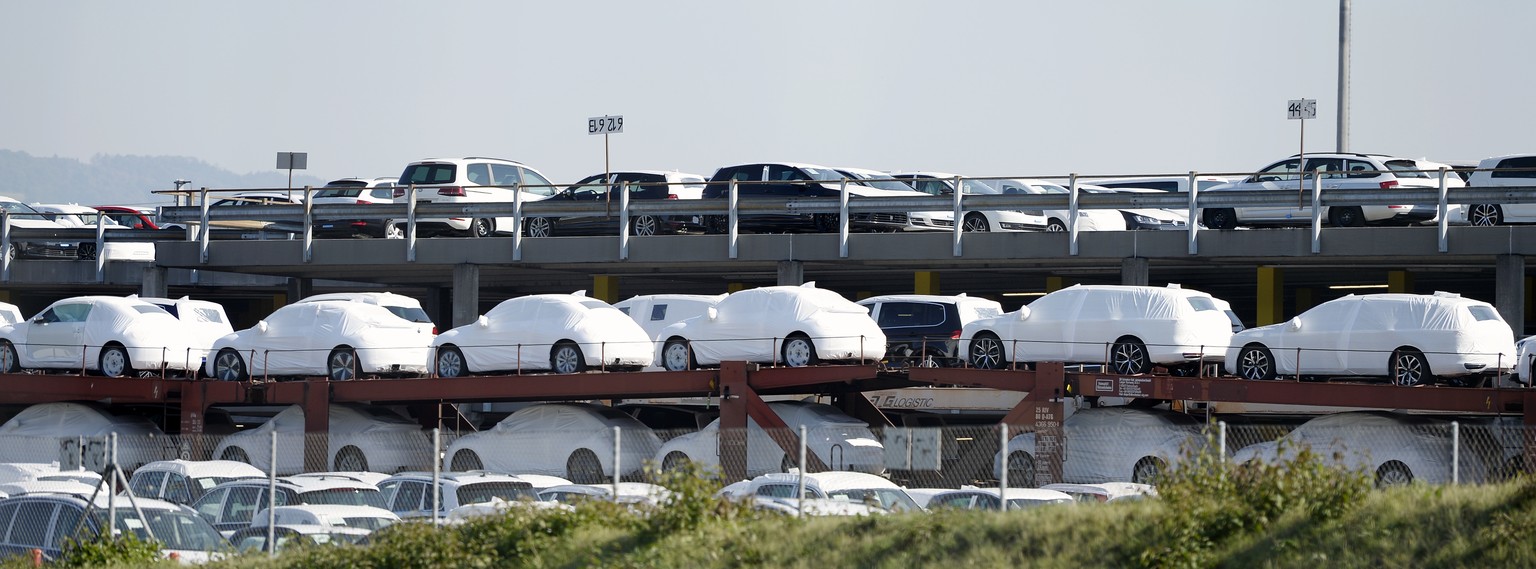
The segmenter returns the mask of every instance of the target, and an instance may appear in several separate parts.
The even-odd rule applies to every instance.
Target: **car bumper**
[[[71,259],[77,259],[79,252],[79,247],[77,243],[46,242],[24,242],[16,244],[18,257],[26,258]]]

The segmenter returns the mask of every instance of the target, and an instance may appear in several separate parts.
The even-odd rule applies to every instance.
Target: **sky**
[[[522,161],[562,184],[604,170],[604,137],[587,135],[587,117],[623,114],[626,129],[608,140],[613,169],[666,169],[710,175],[720,165],[779,160],[891,170],[936,170],[972,175],[1049,176],[1252,171],[1299,150],[1301,121],[1286,120],[1288,99],[1316,98],[1319,119],[1305,122],[1307,151],[1335,150],[1339,0],[844,1],[433,1],[1,1],[10,27],[0,38],[0,148],[83,160],[99,154],[190,156],[239,173],[273,171],[278,151],[308,152],[308,174],[324,178],[395,176],[412,160],[450,156],[490,156]],[[1350,150],[1446,161],[1536,151],[1531,56],[1536,53],[1536,2],[1523,0],[1353,0]]]

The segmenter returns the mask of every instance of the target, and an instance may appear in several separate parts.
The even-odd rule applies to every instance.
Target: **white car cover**
[[[638,295],[613,305],[626,314],[646,331],[648,337],[655,339],[666,327],[686,319],[706,315],[708,308],[714,306],[728,295],[656,294],[658,295]]]
[[[126,374],[134,370],[157,371],[163,367],[179,370],[196,370],[208,348],[181,332],[181,323],[161,308],[134,298],[103,296],[79,296],[56,301],[32,319],[0,327],[0,370],[11,371],[21,368],[101,370],[104,352],[118,351],[127,357],[126,363],[109,355],[107,375]]]
[[[624,476],[640,473],[644,463],[652,458],[662,443],[651,429],[630,416],[610,407],[573,403],[550,403],[533,405],[514,412],[491,429],[465,435],[451,443],[444,453],[449,471],[482,470],[514,474],[536,474],[560,476],[580,484],[599,482],[613,474],[613,427],[620,427],[620,470]]]
[[[768,404],[790,429],[789,435],[797,438],[801,426],[807,429],[807,450],[822,461],[828,468],[877,474],[884,472],[884,448],[867,424],[829,405],[795,401],[779,401]],[[701,466],[706,470],[720,470],[719,441],[720,420],[716,419],[697,432],[680,435],[666,442],[655,455],[654,461],[664,469],[677,468],[687,461]],[[754,419],[748,417],[748,426],[746,475],[755,477],[763,474],[787,471],[796,465],[799,457],[787,454]]]
[[[173,457],[177,452],[175,445],[160,429],[142,417],[115,416],[96,406],[77,403],[46,403],[29,406],[0,426],[0,454],[7,462],[57,463],[67,448],[80,449],[78,437],[106,437],[115,432],[118,436],[118,454],[121,466],[128,472],[144,464]]]
[[[202,347],[202,352],[205,358],[208,350],[218,340],[234,331],[223,306],[214,302],[203,300],[195,300],[185,296],[175,299],[155,297],[140,297],[131,294],[128,298],[135,298],[161,307],[178,319],[182,325],[179,330],[190,337],[193,344]],[[202,367],[202,363],[199,359],[197,367]]]
[[[1293,456],[1303,448],[1308,448],[1324,463],[1362,471],[1375,476],[1379,486],[1417,481],[1444,485],[1452,481],[1451,462],[1453,452],[1450,425],[1445,421],[1384,411],[1354,411],[1321,416],[1311,419],[1276,441],[1263,442],[1244,447],[1233,455],[1232,461],[1238,465],[1254,461],[1272,463]],[[1460,453],[1459,481],[1477,483],[1486,479],[1488,472],[1485,464],[1476,452],[1464,451]]]
[[[606,302],[578,294],[529,295],[503,301],[472,324],[458,327],[439,335],[432,344],[436,358],[436,371],[440,376],[453,377],[475,372],[511,370],[552,370],[562,373],[573,373],[596,367],[637,370],[651,364],[654,354],[652,340],[641,327],[626,315]]]
[[[432,463],[431,442],[419,425],[384,408],[378,407],[332,404],[329,408],[329,434],[325,462],[332,470],[390,472],[405,470],[429,470]],[[219,459],[245,462],[264,471],[269,470],[271,433],[278,432],[278,475],[289,475],[303,472],[306,452],[303,407],[294,404],[258,427],[228,436],[214,449],[213,456]]]
[[[812,360],[840,360],[862,362],[877,362],[884,358],[886,337],[865,308],[829,290],[816,288],[813,281],[800,286],[775,286],[744,290],[729,295],[709,310],[706,316],[691,318],[664,328],[657,338],[664,339],[658,361],[671,371],[689,368],[689,356],[697,365],[715,365],[723,361],[745,361],[763,363],[786,363],[787,339],[792,336],[807,338],[813,347]]]
[[[348,368],[354,359],[345,357],[348,349],[354,354],[359,374],[426,373],[432,336],[414,323],[403,319],[381,306],[360,302],[328,301],[299,303],[282,307],[253,327],[230,334],[215,342],[206,370],[214,378],[224,380],[269,376],[329,376],[333,379],[349,379],[335,373]],[[242,366],[241,374],[230,372],[236,364]],[[239,361],[230,360],[231,353],[239,356]]]
[[[1063,436],[1066,442],[1061,483],[1098,483],[1124,481],[1150,483],[1167,468],[1182,458],[1186,449],[1195,450],[1208,445],[1198,421],[1186,415],[1164,411],[1136,409],[1124,407],[1102,407],[1077,410],[1063,422]],[[1012,437],[1008,444],[1009,484],[1023,487],[1035,485],[1035,432]],[[1004,456],[1000,453],[994,457],[994,475],[1001,475]]]
[[[0,302],[0,325],[17,323],[25,319],[25,318],[17,306],[9,303]]]

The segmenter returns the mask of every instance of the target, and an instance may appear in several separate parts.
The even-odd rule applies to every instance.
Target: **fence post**
[[[407,193],[408,198],[407,205],[407,215],[405,233],[405,237],[407,241],[406,252],[406,258],[407,262],[416,262],[417,227],[416,224],[417,192],[417,188],[414,183],[409,186]]]
[[[1460,432],[1459,425],[1459,421],[1451,421],[1452,449],[1451,477],[1453,486],[1459,484]]]
[[[434,526],[438,523],[439,518],[438,513],[441,507],[440,501],[441,465],[441,427],[434,427],[432,430],[433,446],[433,454],[432,487],[434,490],[432,494],[432,510],[431,519]]]
[[[1223,464],[1226,462],[1227,452],[1227,423],[1224,421],[1218,421],[1218,461]]]
[[[10,212],[0,212],[0,280],[9,281],[10,277],[11,262],[14,257],[18,256],[10,236],[12,225]]]
[[[962,241],[963,223],[962,204],[963,184],[958,175],[953,181],[953,193],[952,218],[953,222],[952,233],[953,249],[952,254],[956,257],[962,256]]]
[[[209,241],[211,230],[209,223],[209,217],[208,188],[204,187],[199,191],[200,211],[200,224],[198,229],[199,243],[199,251],[200,263],[205,264],[209,262]]]
[[[614,442],[613,453],[613,499],[615,503],[619,502],[620,491],[621,471],[620,465],[621,457],[621,428],[616,425],[613,429],[613,438]]]
[[[805,475],[807,455],[807,426],[802,424],[799,428],[798,463],[799,466],[797,480],[797,516],[803,518],[804,516],[805,482]]]
[[[266,543],[270,559],[276,557],[275,546],[275,489],[277,458],[277,446],[278,435],[275,429],[270,434],[270,457],[268,477],[268,494],[267,498],[268,514],[268,527]]]
[[[628,181],[621,183],[619,187],[620,193],[619,203],[620,207],[619,239],[620,245],[619,257],[621,260],[628,259],[631,220],[629,213],[629,204],[630,200],[628,188]]]
[[[1321,201],[1320,170],[1314,170],[1312,173],[1312,193],[1311,200],[1312,204],[1311,229],[1311,252],[1315,254],[1320,253],[1320,242],[1322,218],[1321,209]]]
[[[104,478],[108,478],[108,522],[106,528],[106,534],[108,541],[114,537],[113,532],[116,527],[116,504],[115,499],[117,492],[117,479],[111,469],[116,465],[117,455],[116,457],[118,434],[114,432],[109,435],[108,464],[107,468],[104,472]]]
[[[1439,170],[1438,199],[1437,209],[1438,221],[1437,227],[1438,233],[1438,252],[1444,253],[1448,251],[1448,190],[1447,181],[1448,169],[1443,165]],[[1464,207],[1472,205],[1466,203]]]
[[[302,245],[303,249],[303,261],[307,263],[312,261],[313,231],[312,197],[313,191],[312,185],[306,185],[304,189],[304,216],[302,221],[303,237]]]
[[[999,423],[1001,466],[999,477],[999,489],[1000,509],[1005,513],[1008,509],[1008,503],[1005,497],[1007,493],[1008,485],[1008,477],[1010,465],[1010,459],[1008,446],[1009,438],[1009,429],[1007,423]]]
[[[1079,253],[1077,220],[1079,212],[1079,198],[1080,192],[1077,182],[1077,173],[1069,173],[1068,183],[1069,197],[1069,210],[1068,214],[1069,222],[1068,230],[1069,248],[1069,256],[1077,256]]]
[[[513,225],[512,229],[513,261],[521,261],[522,257],[522,235],[523,231],[521,227],[523,220],[522,206],[523,202],[521,195],[521,183],[513,184]]]
[[[106,214],[98,214],[96,221],[96,282],[102,282],[105,280],[104,271],[106,259],[105,250],[105,228]]]

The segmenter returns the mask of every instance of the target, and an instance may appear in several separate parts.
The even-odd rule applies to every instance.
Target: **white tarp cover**
[[[379,407],[332,404],[329,408],[329,431],[327,457],[325,463],[334,467],[337,456],[346,447],[357,447],[367,462],[368,469],[377,472],[392,472],[404,469],[415,470],[429,469],[432,462],[430,440],[423,436],[420,426],[385,408]],[[294,405],[285,409],[257,428],[236,433],[223,439],[213,453],[216,458],[230,459],[225,449],[238,448],[253,467],[266,471],[270,463],[271,432],[278,432],[278,473],[282,475],[303,472],[305,449],[304,413],[301,406]]]
[[[1185,288],[1111,285],[1075,285],[1044,295],[1021,310],[965,324],[961,349],[968,350],[970,339],[983,330],[996,334],[1003,342],[1006,354],[1014,361],[1103,362],[1109,345],[1124,336],[1134,336],[1144,342],[1154,363],[1182,363],[1185,352],[1205,348],[1216,360],[1232,338],[1231,323],[1217,306],[1207,293]]]
[[[583,352],[587,365],[595,367],[602,361],[610,365],[642,367],[650,364],[654,354],[654,346],[648,334],[628,316],[601,300],[573,294],[542,294],[514,298],[501,302],[484,316],[487,325],[482,326],[477,322],[455,328],[438,336],[433,342],[434,348],[450,344],[460,349],[470,370],[477,372],[505,370],[551,370],[551,352],[556,343],[563,340],[574,341]]]
[[[1310,420],[1295,429],[1278,441],[1263,442],[1245,447],[1234,454],[1233,461],[1239,464],[1252,460],[1272,462],[1280,459],[1282,454],[1290,456],[1307,447],[1323,461],[1345,467],[1364,470],[1368,474],[1377,474],[1387,464],[1395,461],[1407,469],[1413,480],[1436,484],[1452,482],[1451,459],[1453,454],[1450,425],[1445,421],[1384,411],[1355,411],[1321,416]],[[1463,483],[1484,481],[1488,473],[1487,466],[1476,453],[1462,451],[1459,478]]]
[[[128,348],[131,364],[139,369],[158,369],[163,359],[168,366],[178,369],[185,367],[190,350],[197,349],[181,331],[180,322],[161,308],[134,298],[102,296],[81,296],[58,300],[38,315],[47,323],[38,323],[28,320],[12,325],[0,326],[0,338],[8,340],[17,348],[21,367],[76,369],[98,369],[101,348],[109,342],[118,342]]]
[[[516,411],[489,430],[464,435],[451,443],[444,454],[452,469],[461,451],[472,452],[477,456],[484,470],[514,474],[541,474],[573,478],[567,470],[568,461],[572,455],[584,449],[595,455],[605,476],[612,476],[613,442],[613,427],[621,427],[621,469],[626,475],[639,471],[661,445],[660,439],[647,427],[634,418],[615,409],[590,404],[562,403],[533,405]]]
[[[168,458],[174,450],[164,432],[144,418],[115,416],[92,405],[76,403],[46,403],[29,406],[0,426],[0,454],[6,462],[58,462],[61,457],[60,439],[76,437],[103,437],[114,433],[118,433],[119,457],[126,471],[149,462]]]
[[[689,319],[664,329],[658,338],[682,337],[688,340],[698,364],[709,365],[728,360],[741,360],[764,363],[782,361],[779,352],[783,338],[793,333],[803,333],[811,339],[821,359],[859,359],[877,361],[883,358],[886,341],[884,334],[869,315],[868,309],[844,298],[833,291],[806,286],[769,286],[732,293],[716,305],[717,317],[712,320],[706,316]]]
[[[686,319],[704,315],[708,307],[716,305],[727,296],[726,294],[710,295],[660,294],[656,295],[638,295],[613,305],[624,311],[646,331],[647,335],[653,339],[666,327]]]
[[[1197,420],[1184,415],[1166,411],[1134,409],[1121,407],[1079,409],[1063,422],[1063,436],[1066,440],[1062,482],[1077,483],[1131,482],[1137,462],[1150,457],[1172,466],[1183,454],[1184,447],[1197,448],[1205,443]],[[1010,439],[1008,447],[1010,455],[1022,451],[1035,457],[1035,433],[1026,433]],[[1002,454],[994,459],[994,474],[1001,474]],[[1011,478],[1010,484],[1028,484]]]
[[[432,335],[423,333],[416,324],[400,318],[381,306],[358,302],[315,302],[286,305],[265,318],[266,332],[261,332],[261,324],[221,338],[214,345],[207,370],[211,376],[216,355],[222,348],[233,348],[242,354],[253,378],[268,375],[327,375],[327,357],[336,346],[346,345],[354,349],[365,373],[389,372],[396,364],[401,371],[425,372],[429,357]]]
[[[8,303],[0,302],[0,324],[13,324],[19,322],[25,318],[16,305]]]
[[[807,449],[834,470],[843,470],[878,474],[884,471],[884,448],[865,422],[849,416],[829,405],[794,401],[779,401],[768,404],[797,438],[801,426],[807,429]],[[680,453],[694,463],[716,469],[720,466],[718,448],[720,420],[715,419],[700,431],[681,435],[666,442],[657,452],[654,459],[657,464],[665,464],[669,455]],[[786,457],[791,464],[798,460],[798,456],[787,457],[783,450],[757,422],[748,416],[748,430],[746,475],[753,476],[784,471]]]

